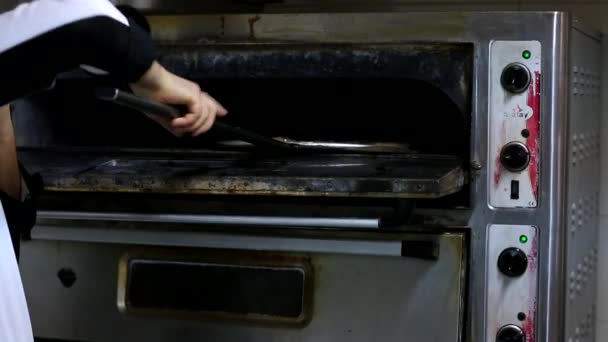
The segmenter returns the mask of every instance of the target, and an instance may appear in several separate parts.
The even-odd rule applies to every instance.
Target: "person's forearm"
[[[21,182],[17,157],[15,141],[9,106],[0,107],[0,191],[4,192],[13,197],[18,199],[20,198]]]

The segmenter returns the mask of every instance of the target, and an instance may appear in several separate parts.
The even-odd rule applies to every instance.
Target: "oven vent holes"
[[[595,332],[596,309],[595,305],[592,305],[590,310],[587,313],[584,318],[580,320],[578,324],[575,328],[569,335],[568,342],[574,342],[593,341]]]
[[[589,69],[576,66],[574,66],[572,76],[572,94],[576,97],[584,97],[599,98],[601,91],[601,79],[599,74]]]
[[[600,154],[600,145],[601,143],[599,130],[580,134],[574,134],[572,139],[572,143],[571,162],[573,166],[579,165],[588,160],[592,158],[598,158]]]
[[[570,211],[570,233],[573,235],[594,221],[599,215],[599,192],[596,192],[588,196],[584,196],[571,204]]]
[[[569,284],[568,289],[570,302],[574,300],[583,293],[583,292],[592,281],[594,281],[597,270],[598,258],[598,252],[596,247],[593,247],[573,271],[572,269],[569,274]]]

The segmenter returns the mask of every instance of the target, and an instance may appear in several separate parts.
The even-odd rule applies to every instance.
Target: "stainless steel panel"
[[[541,231],[540,260],[546,265],[544,269],[539,269],[539,306],[537,332],[538,341],[562,341],[565,335],[563,330],[564,322],[563,311],[565,286],[564,281],[565,241],[564,236],[566,228],[566,216],[563,209],[566,204],[566,192],[567,132],[568,127],[567,118],[567,68],[571,17],[566,13],[555,13],[554,29],[551,35],[553,45],[545,54],[551,52],[552,62],[544,61],[545,78],[542,84],[545,94],[541,100],[541,108],[545,108],[545,123],[541,122],[541,130],[550,131],[550,141],[550,146],[546,146],[540,161],[542,168],[546,169],[549,173],[541,180],[542,186],[549,194],[544,206],[544,210],[547,215],[546,219],[537,223]],[[552,113],[547,117],[546,111]]]
[[[599,195],[598,182],[600,175],[600,103],[602,66],[601,59],[601,45],[599,40],[583,31],[577,29],[572,31],[572,42],[569,67],[569,130],[568,169],[568,204],[567,211],[568,217],[566,279],[567,290],[565,318],[565,332],[568,340],[592,341],[595,330],[595,307],[597,275],[599,211]]]
[[[535,208],[542,199],[538,190],[538,180],[544,176],[539,171],[538,158],[544,131],[538,130],[542,119],[540,108],[540,95],[543,91],[540,87],[541,76],[544,71],[540,65],[544,57],[541,53],[541,44],[537,41],[506,41],[498,40],[492,42],[490,75],[492,84],[490,86],[490,113],[489,123],[491,127],[490,136],[489,160],[497,161],[490,164],[489,176],[490,190],[490,205],[499,208]],[[526,69],[529,76],[529,83],[525,90],[517,94],[506,91],[501,81],[503,73],[510,65],[519,65]],[[507,146],[520,146],[528,150],[528,162],[521,170],[509,170],[502,165],[502,157],[503,149]],[[517,198],[512,197],[511,182],[517,182]],[[528,51],[532,55],[528,58],[523,58],[524,51]],[[528,130],[528,135],[523,137],[522,130]]]
[[[117,276],[119,258],[134,246],[41,241],[32,241],[24,244],[21,267],[34,328],[37,335],[49,338],[57,337],[92,342],[113,341],[117,342],[144,341],[156,342],[200,340],[201,336],[212,341],[361,341],[460,341],[463,303],[465,255],[463,236],[458,233],[440,236],[440,257],[436,261],[397,257],[374,257],[331,254],[309,254],[314,274],[312,319],[306,327],[300,329],[278,328],[261,325],[253,326],[211,321],[184,321],[167,317],[147,318],[121,315],[117,308]],[[72,269],[77,279],[71,288],[64,287],[57,276],[59,269]]]
[[[538,290],[537,286],[538,272],[538,231],[536,227],[526,226],[493,225],[488,227],[489,232],[488,243],[488,251],[489,255],[487,287],[487,317],[488,321],[487,334],[487,341],[493,341],[497,339],[497,333],[503,326],[514,325],[523,331],[527,341],[536,341],[537,302]],[[502,252],[514,247],[525,254],[527,261],[525,272],[516,276],[507,276],[498,266],[498,261]],[[526,236],[527,240],[522,242],[521,236]],[[523,313],[525,318],[519,317]]]

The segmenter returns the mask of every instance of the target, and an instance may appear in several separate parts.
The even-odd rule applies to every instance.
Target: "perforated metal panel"
[[[573,30],[571,35],[569,117],[570,144],[569,148],[568,203],[567,264],[567,294],[565,323],[566,327],[565,335],[567,342],[581,342],[594,341],[595,307],[598,250],[597,243],[598,236],[599,200],[598,184],[600,168],[600,100],[601,50],[600,43],[595,39],[578,30]]]

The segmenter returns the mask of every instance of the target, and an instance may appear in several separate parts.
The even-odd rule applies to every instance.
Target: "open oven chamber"
[[[559,292],[563,287],[559,262],[563,256],[562,199],[558,193],[564,184],[562,150],[568,134],[559,75],[566,54],[555,38],[571,31],[588,44],[589,37],[572,28],[563,13],[356,13],[229,15],[157,15],[149,16],[160,50],[159,61],[168,68],[197,82],[230,110],[224,122],[311,147],[305,153],[269,151],[212,131],[203,137],[176,139],[140,113],[93,99],[93,90],[100,85],[123,86],[111,80],[77,72],[61,75],[52,89],[14,104],[20,158],[29,171],[41,173],[45,187],[38,220],[29,240],[23,243],[21,265],[36,336],[88,341],[198,341],[201,336],[218,341],[404,341],[493,341],[520,333],[528,341],[556,341],[554,324],[563,319]],[[516,62],[532,71],[527,89],[519,94],[507,92],[500,76]],[[524,169],[515,171],[501,158],[506,145],[527,148],[531,153]],[[527,267],[516,269],[522,254]],[[511,103],[522,110],[511,114]]]
[[[261,44],[253,46],[246,44],[180,45],[165,47],[160,61],[169,68],[196,81],[230,110],[230,115],[222,121],[272,137],[281,137],[306,144],[337,146],[334,153],[305,153],[268,151],[236,142],[217,134],[193,139],[176,139],[140,114],[92,99],[93,89],[102,81],[67,78],[58,80],[54,88],[29,104],[59,114],[53,121],[51,130],[46,129],[21,146],[31,146],[32,150],[24,153],[24,161],[33,158],[31,169],[45,170],[47,186],[57,191],[140,192],[174,194],[231,194],[345,197],[415,198],[439,198],[459,192],[466,182],[466,163],[469,143],[471,80],[473,54],[472,46],[464,44],[379,44],[299,44]],[[49,152],[49,144],[57,150]]]

